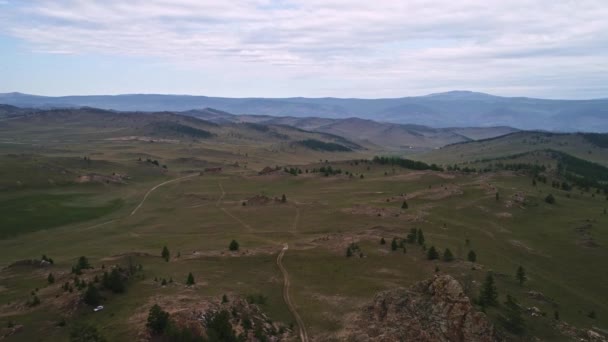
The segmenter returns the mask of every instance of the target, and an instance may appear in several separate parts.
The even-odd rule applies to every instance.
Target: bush
[[[78,323],[71,328],[70,337],[70,342],[105,342],[106,340],[98,331],[95,327],[87,324]]]
[[[555,204],[556,201],[553,195],[551,194],[550,194],[545,198],[545,202],[549,204]]]

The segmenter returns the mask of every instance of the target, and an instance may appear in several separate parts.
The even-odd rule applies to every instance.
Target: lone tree
[[[525,270],[522,266],[519,266],[517,269],[516,274],[516,278],[521,286],[523,286],[524,282],[528,279],[527,278]]]
[[[419,245],[424,245],[425,240],[424,235],[422,231],[422,229],[418,229],[417,237],[417,241]]]
[[[545,198],[545,202],[549,204],[555,204],[556,201],[555,200],[554,196],[551,194],[550,194]]]
[[[427,258],[430,260],[435,260],[439,258],[439,255],[434,246],[431,246],[428,251],[427,254]]]
[[[351,247],[349,247],[351,246],[347,247],[346,256],[348,257],[352,257],[353,253]]]
[[[407,201],[404,200],[402,204],[401,209],[408,209],[408,206]]]
[[[450,262],[454,260],[454,257],[452,253],[449,248],[446,248],[443,255],[443,260],[447,262]]]
[[[232,240],[229,245],[229,250],[232,251],[238,251],[239,249],[239,245],[237,241],[236,240]]]
[[[391,243],[391,250],[393,251],[397,250],[398,246],[397,239],[395,238],[394,237]]]
[[[189,286],[193,285],[195,284],[195,280],[192,273],[190,272],[188,275],[187,282],[185,283]]]
[[[146,326],[148,327],[153,334],[162,334],[165,330],[169,324],[169,313],[163,310],[159,305],[155,304],[150,310],[149,313]]]
[[[286,196],[287,195],[283,194],[281,200],[282,203],[286,203],[287,199],[286,200]]]
[[[381,245],[385,245],[386,243],[385,239],[382,237],[380,241],[380,243]]]
[[[498,295],[494,280],[491,272],[488,272],[485,279],[480,292],[479,299],[479,304],[483,307],[490,306],[494,306],[498,305]]]
[[[496,191],[495,197],[496,201],[499,201],[500,199],[500,194],[497,192]]]
[[[49,284],[53,284],[55,281],[54,275],[51,273],[50,272],[47,278],[47,280]]]
[[[472,250],[470,250],[467,256],[468,261],[473,262],[473,263],[476,262],[476,257],[477,259],[476,253]]]
[[[168,262],[170,257],[170,253],[166,245],[165,245],[162,250],[162,251],[161,255],[163,259],[167,262]]]
[[[93,284],[89,283],[89,284],[86,291],[83,296],[83,301],[87,304],[91,306],[95,306],[99,305],[100,301],[100,295],[98,290]]]
[[[518,335],[524,333],[525,324],[524,320],[522,316],[522,310],[520,306],[515,299],[511,296],[507,294],[507,299],[505,303],[505,314],[500,317],[500,320],[505,328],[509,331],[513,333]]]

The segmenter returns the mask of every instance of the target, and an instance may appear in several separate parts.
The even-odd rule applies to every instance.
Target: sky
[[[517,0],[503,1],[481,0],[374,0],[217,0],[58,0],[52,1],[0,0],[0,92],[21,92],[48,96],[72,95],[142,93],[183,94],[236,97],[286,97],[290,96],[375,98],[412,96],[454,90],[471,90],[506,96],[579,99],[608,97],[608,2],[604,0]]]

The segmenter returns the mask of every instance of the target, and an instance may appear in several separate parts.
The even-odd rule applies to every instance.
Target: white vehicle
[[[96,312],[100,311],[104,309],[104,306],[100,305],[98,306],[93,309],[94,311],[95,312]]]

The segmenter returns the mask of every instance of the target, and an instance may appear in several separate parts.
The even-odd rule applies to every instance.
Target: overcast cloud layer
[[[608,97],[608,4],[605,0],[541,1],[436,0],[432,1],[307,0],[302,1],[242,0],[218,1],[192,0],[102,0],[24,1],[0,0],[0,34],[20,42],[15,46],[0,46],[2,50],[69,60],[95,58],[118,60],[113,66],[126,72],[136,60],[146,78],[112,86],[101,74],[83,72],[79,80],[65,68],[66,80],[58,79],[52,88],[10,89],[25,84],[13,75],[0,83],[0,91],[14,90],[52,94],[143,92],[184,93],[231,96],[293,96],[396,97],[457,89],[469,89],[503,95],[516,95],[552,98],[583,98]],[[15,60],[2,60],[8,71]],[[39,76],[25,74],[34,81],[43,82]]]

